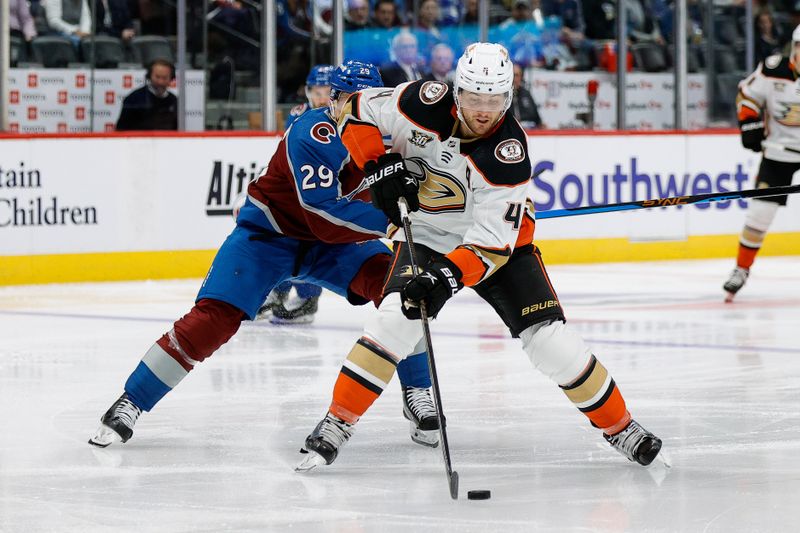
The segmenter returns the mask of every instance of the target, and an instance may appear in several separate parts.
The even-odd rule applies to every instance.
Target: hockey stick
[[[434,356],[427,312],[425,302],[419,303],[424,338],[428,355],[429,369],[434,395],[443,455],[451,498],[455,500],[458,499],[458,490],[459,478],[458,474],[452,467],[446,429],[446,420],[443,411],[440,391]],[[411,266],[414,277],[418,276],[420,271],[416,256],[411,229],[411,224],[405,199],[401,198],[397,203],[400,210],[404,231],[409,250]]]
[[[623,211],[639,209],[670,206],[698,204],[745,198],[759,198],[792,194],[800,192],[800,184],[796,185],[770,187],[761,189],[753,189],[671,197],[611,204],[560,209],[538,212],[534,215],[537,220],[599,213]]]
[[[771,148],[784,151],[789,152],[796,154],[800,154],[800,150],[793,148],[771,141],[766,140],[762,142],[762,148]]]

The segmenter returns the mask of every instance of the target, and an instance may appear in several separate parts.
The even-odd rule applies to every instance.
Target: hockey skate
[[[331,464],[336,458],[341,447],[347,442],[354,432],[354,426],[328,413],[307,438],[304,447],[299,451],[307,455],[294,469],[298,472],[306,472],[318,466]]]
[[[276,307],[282,307],[289,295],[289,291],[281,291],[276,288],[271,291],[262,305],[259,309],[256,316],[256,320],[263,320],[271,318],[273,311]]]
[[[123,393],[120,397],[108,410],[101,419],[101,424],[95,434],[90,438],[88,442],[93,445],[100,447],[105,447],[117,442],[126,442],[133,436],[133,428],[142,410],[129,400],[127,393]]]
[[[725,301],[728,303],[732,302],[735,295],[744,285],[749,275],[749,269],[742,268],[737,266],[732,272],[729,278],[722,287],[727,293]]]
[[[620,432],[610,436],[603,434],[606,441],[615,449],[630,460],[645,466],[649,465],[653,461],[660,451],[663,442],[657,437],[640,426],[635,420],[631,420],[629,424]]]
[[[436,448],[439,444],[439,426],[437,414],[431,395],[431,388],[403,387],[402,392],[404,417],[410,421],[410,435],[412,440],[421,445]]]
[[[298,296],[294,296],[272,307],[272,316],[269,321],[274,324],[308,324],[312,322],[318,309],[319,296],[315,296],[310,298],[302,298]]]

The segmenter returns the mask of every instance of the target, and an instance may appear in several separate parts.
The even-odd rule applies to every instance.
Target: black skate
[[[289,295],[289,291],[281,291],[277,289],[272,290],[267,297],[267,298],[259,309],[256,316],[256,320],[270,319],[275,308],[284,306],[282,305],[287,299]]]
[[[288,299],[272,307],[272,316],[269,321],[274,324],[308,324],[312,322],[318,309],[319,295],[306,299],[298,297]]]
[[[611,436],[604,434],[604,438],[608,441],[610,445],[623,455],[627,457],[630,461],[634,461],[644,466],[650,465],[660,451],[663,442],[657,437],[640,426],[635,420],[632,420],[623,430],[616,434]]]
[[[304,472],[325,464],[330,465],[336,458],[341,447],[347,442],[354,432],[354,425],[348,423],[329,413],[316,427],[306,439],[304,447],[299,451],[309,455],[294,468],[298,472]]]
[[[742,268],[737,266],[732,272],[729,278],[722,287],[728,293],[725,300],[728,303],[732,302],[735,295],[744,285],[749,275],[749,269]]]
[[[433,401],[430,388],[407,387],[403,386],[402,391],[404,417],[410,421],[410,435],[412,440],[419,444],[435,448],[439,445],[439,426],[437,414]]]
[[[133,428],[142,410],[129,400],[127,393],[123,393],[120,397],[108,410],[101,419],[101,425],[96,432],[94,436],[90,438],[88,442],[93,445],[100,447],[105,447],[116,442],[126,442],[133,436]]]

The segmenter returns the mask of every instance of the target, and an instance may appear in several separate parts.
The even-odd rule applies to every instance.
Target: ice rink
[[[261,322],[244,324],[235,338],[199,367],[152,411],[141,416],[130,442],[101,450],[86,444],[102,414],[121,393],[124,381],[154,340],[190,307],[200,280],[6,287],[0,293],[0,532],[172,531],[387,532],[579,531],[584,532],[796,532],[800,482],[800,257],[758,259],[752,276],[734,304],[724,304],[721,286],[732,267],[732,260],[557,266],[548,269],[573,327],[579,329],[619,384],[634,418],[662,438],[669,469],[662,461],[643,469],[614,452],[554,385],[537,372],[490,308],[468,289],[452,300],[432,327],[454,465],[461,475],[461,499],[450,500],[439,451],[412,444],[402,412],[397,379],[359,424],[357,433],[334,464],[303,475],[293,472],[301,443],[326,410],[338,370],[370,308],[350,308],[344,300],[326,292],[316,322],[309,326],[275,326]],[[490,488],[491,501],[467,501],[466,491]]]

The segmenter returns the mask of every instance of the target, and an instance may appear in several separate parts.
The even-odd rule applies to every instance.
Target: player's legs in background
[[[549,377],[561,388],[569,399],[590,421],[592,425],[602,430],[604,436],[611,445],[630,460],[646,465],[654,459],[661,447],[661,440],[645,430],[631,418],[622,395],[611,375],[586,346],[581,336],[567,327],[560,302],[547,274],[538,249],[531,245],[515,251],[507,264],[476,288],[476,292],[494,307],[514,335],[521,338],[524,350],[536,368]]]
[[[210,356],[236,333],[242,320],[254,317],[265,296],[276,284],[287,276],[294,261],[297,241],[280,237],[266,238],[250,229],[237,227],[226,240],[218,252],[202,285],[193,308],[185,315],[174,323],[173,327],[151,346],[127,380],[122,395],[101,418],[101,425],[89,443],[103,447],[118,441],[126,442],[133,435],[133,427],[142,411],[149,411],[169,392],[182,381],[195,366]]]
[[[727,292],[726,301],[731,302],[738,291],[742,289],[749,276],[751,268],[775,217],[779,206],[785,206],[787,202],[787,196],[780,196],[749,200],[744,227],[740,236],[737,257],[736,266],[722,287]],[[756,188],[790,185],[794,174],[800,168],[800,164],[775,161],[762,158],[756,183]]]

